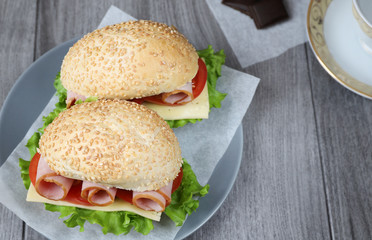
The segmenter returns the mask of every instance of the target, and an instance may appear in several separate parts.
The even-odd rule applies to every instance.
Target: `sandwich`
[[[181,226],[187,215],[196,210],[198,203],[194,196],[204,196],[208,191],[209,186],[201,186],[187,161],[182,158],[178,140],[169,126],[158,114],[142,105],[124,100],[103,100],[81,102],[57,114],[51,113],[44,119],[44,126],[35,133],[27,143],[32,158],[31,162],[20,159],[22,178],[28,191],[27,201],[44,203],[47,210],[61,213],[61,217],[70,217],[63,222],[69,227],[80,226],[83,231],[85,222],[101,224],[103,233],[126,234],[133,228],[143,234],[148,234],[153,228],[152,220],[159,221],[162,211],[171,218],[177,226]]]
[[[221,71],[221,66],[224,62],[225,56],[223,51],[215,53],[211,47],[198,52],[174,26],[170,27],[165,24],[143,20],[138,21],[130,21],[104,27],[87,34],[70,48],[63,61],[61,68],[60,79],[63,86],[67,91],[66,103],[68,107],[78,100],[83,100],[89,97],[108,99],[121,99],[135,101],[152,109],[165,119],[171,127],[178,127],[190,122],[207,118],[211,107],[219,107],[226,94],[221,93],[216,90],[216,83]]]

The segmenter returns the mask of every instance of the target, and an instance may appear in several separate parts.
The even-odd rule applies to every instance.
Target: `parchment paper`
[[[201,184],[206,184],[220,158],[222,157],[248,108],[260,79],[224,66],[222,70],[222,76],[218,81],[217,89],[228,94],[220,109],[212,109],[209,119],[190,125],[174,130],[180,142],[183,156],[189,161]],[[160,223],[154,222],[154,229],[149,235],[144,236],[134,231],[125,236],[116,236],[112,234],[103,235],[100,226],[86,223],[84,232],[80,233],[78,228],[67,228],[61,219],[58,219],[59,214],[44,210],[44,204],[25,202],[27,192],[20,177],[20,169],[17,162],[19,158],[29,159],[29,152],[25,146],[27,141],[38,128],[42,126],[42,118],[54,109],[54,104],[59,100],[54,96],[31,127],[24,138],[15,149],[0,169],[0,202],[12,211],[30,226],[50,239],[72,240],[89,239],[173,239],[179,230],[169,218],[163,215]],[[101,26],[127,20],[131,17],[112,5],[100,25]]]
[[[253,64],[259,62],[272,58],[299,44],[303,43],[307,41],[306,32],[306,16],[309,0],[282,0],[290,17],[291,18],[261,30],[257,30],[253,21],[249,16],[231,8],[221,4],[221,0],[207,0],[208,5],[213,13],[239,61],[242,67],[244,68]]]

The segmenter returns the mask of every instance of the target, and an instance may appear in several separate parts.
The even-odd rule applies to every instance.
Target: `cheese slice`
[[[77,207],[91,210],[106,211],[110,212],[113,211],[127,211],[132,212],[152,220],[160,221],[161,216],[161,212],[147,211],[139,208],[129,203],[118,198],[116,198],[114,203],[108,206],[89,206],[79,205],[64,201],[56,201],[45,198],[38,194],[35,189],[33,185],[31,184],[28,191],[26,201],[33,202],[47,203],[55,205]]]
[[[158,113],[163,119],[168,120],[191,119],[207,119],[209,112],[209,105],[208,88],[207,83],[200,95],[192,101],[184,105],[178,106],[169,106],[161,105],[145,102],[142,104]]]

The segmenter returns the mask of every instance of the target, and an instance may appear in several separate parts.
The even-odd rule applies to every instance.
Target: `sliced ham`
[[[42,196],[51,200],[64,200],[68,194],[75,180],[58,175],[49,167],[46,161],[43,157],[40,157],[37,168],[35,187],[36,191]],[[144,210],[161,212],[164,211],[166,206],[170,204],[172,191],[173,181],[167,185],[156,191],[137,192],[133,191],[133,196],[132,201],[134,205]],[[117,189],[104,186],[104,185],[87,181],[83,181],[81,189],[81,197],[87,200],[91,204],[95,206],[106,206],[113,203],[116,195]]]
[[[133,204],[138,207],[145,210],[161,212],[165,210],[166,205],[166,201],[164,197],[159,193],[155,191],[139,192],[135,192],[134,190],[133,195]]]
[[[67,96],[66,103],[68,109],[71,105],[72,105],[78,100],[86,101],[86,97],[82,95],[76,93],[72,91],[68,90],[67,92]]]
[[[166,201],[167,205],[169,205],[171,201],[171,197],[172,191],[173,182],[172,180],[169,184],[163,187],[156,191],[159,193],[163,196]]]
[[[162,94],[162,101],[166,103],[173,104],[177,103],[178,104],[185,104],[192,101],[194,99],[193,95],[192,86],[192,82],[188,82],[183,86],[171,92],[165,93]]]
[[[111,204],[114,202],[117,189],[115,188],[110,188],[105,186],[101,184],[85,181],[83,181],[81,195],[82,198],[87,199],[90,204],[97,206],[106,206]]]
[[[51,170],[46,161],[43,157],[40,157],[37,170],[35,188],[38,193],[42,196],[49,199],[54,200],[63,200],[67,195],[74,181],[75,180],[61,176],[57,175],[53,170]]]
[[[138,207],[145,210],[151,211],[155,211],[160,212],[164,211],[166,206],[170,203],[172,190],[173,181],[166,186],[156,191],[135,192],[134,190],[133,195],[133,204]]]

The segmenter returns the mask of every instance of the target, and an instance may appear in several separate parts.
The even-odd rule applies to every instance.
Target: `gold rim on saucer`
[[[317,58],[322,67],[337,81],[342,85],[354,92],[362,96],[367,98],[372,99],[372,86],[364,83],[356,79],[342,69],[334,59],[331,54],[326,43],[323,30],[323,24],[325,15],[328,7],[332,0],[311,0],[309,6],[307,16],[307,32],[311,47]]]

